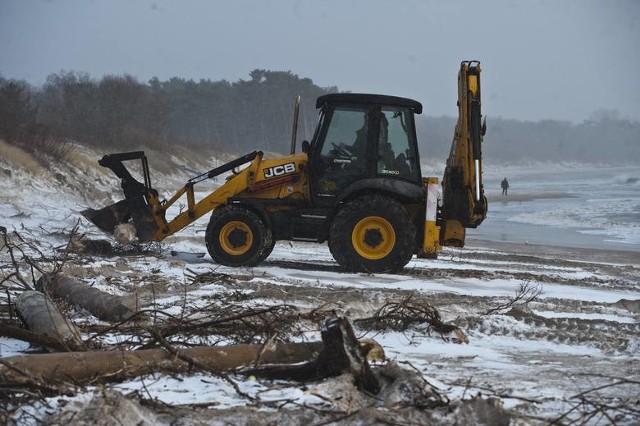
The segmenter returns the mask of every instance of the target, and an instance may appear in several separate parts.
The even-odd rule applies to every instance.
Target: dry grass
[[[156,173],[168,175],[179,173],[181,164],[187,164],[189,167],[199,171],[207,171],[214,166],[209,162],[212,154],[210,149],[191,146],[177,145],[166,150],[156,147],[144,147],[140,149],[145,152],[152,174]],[[183,159],[178,163],[174,162],[174,158]]]
[[[65,161],[86,173],[90,171],[92,172],[96,172],[102,175],[109,175],[112,173],[105,168],[98,165],[98,161],[101,157],[95,151],[88,150],[84,147],[80,146],[74,144],[72,149],[67,152],[64,158]]]
[[[163,152],[156,149],[150,148],[145,148],[143,149],[148,160],[151,171],[151,173],[169,174],[174,173],[178,170],[178,166],[171,161],[170,154],[167,152]]]
[[[0,140],[0,158],[1,158],[8,163],[29,173],[35,175],[39,175],[43,170],[42,166],[34,156],[21,148],[8,144],[4,140]]]
[[[8,164],[33,175],[40,175],[48,169],[46,165],[50,160],[46,160],[38,154],[58,154],[57,159],[72,166],[77,170],[91,175],[110,176],[111,172],[105,168],[98,166],[98,160],[105,154],[110,154],[124,151],[119,149],[109,150],[94,150],[72,141],[55,143],[55,141],[40,145],[38,152],[32,153],[18,146],[12,145],[0,139],[0,158]],[[192,169],[204,172],[218,165],[211,162],[213,152],[210,148],[204,147],[177,145],[173,146],[169,149],[164,149],[161,145],[152,147],[146,146],[137,146],[134,150],[143,150],[148,159],[152,177],[158,175],[173,175],[181,172],[181,165],[186,165]],[[142,179],[139,162],[131,162],[126,164],[135,177]]]

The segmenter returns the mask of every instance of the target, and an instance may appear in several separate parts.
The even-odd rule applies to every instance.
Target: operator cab
[[[410,99],[391,96],[346,93],[348,94],[328,94],[318,98],[316,107],[321,109],[319,122],[310,147],[310,172],[312,197],[316,206],[331,206],[336,202],[348,197],[350,193],[370,187],[376,189],[388,187],[391,181],[400,181],[422,187],[422,181],[415,128],[414,114],[420,114],[423,106],[418,102]]]

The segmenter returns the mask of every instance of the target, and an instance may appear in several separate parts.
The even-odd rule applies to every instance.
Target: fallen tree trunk
[[[285,378],[302,381],[311,380],[351,373],[359,387],[371,393],[378,393],[379,385],[366,360],[366,355],[361,348],[348,321],[336,318],[328,321],[322,331],[322,342],[256,345],[233,345],[222,347],[196,347],[184,349],[168,348],[143,350],[128,352],[85,352],[24,355],[0,359],[0,383],[10,386],[24,386],[44,383],[50,386],[68,383],[84,384],[102,380],[116,381],[164,370],[175,372],[185,372],[205,369],[212,372],[241,369],[244,374],[258,374],[264,377]]]
[[[136,299],[129,296],[124,297],[122,296],[111,295],[77,280],[59,275],[45,274],[36,282],[36,289],[57,298],[65,299],[75,306],[83,308],[90,312],[98,318],[105,321],[114,322],[125,320],[132,317],[136,312]]]
[[[53,339],[56,344],[52,345],[44,345],[50,350],[59,350],[63,348],[74,351],[83,349],[83,344],[79,332],[71,322],[64,318],[57,308],[43,293],[36,291],[24,291],[18,297],[16,301],[16,309],[29,330],[36,334],[41,335],[46,338]]]
[[[0,358],[0,382],[6,386],[20,386],[36,383],[44,383],[48,385],[55,385],[67,383],[85,384],[101,380],[117,381],[162,370],[168,370],[176,372],[186,372],[192,369],[193,365],[184,359],[190,359],[213,370],[219,371],[230,370],[251,365],[257,361],[257,365],[279,363],[298,363],[315,358],[322,347],[322,342],[271,345],[265,348],[259,345],[233,345],[222,347],[196,347],[177,350],[178,356],[162,348],[133,351],[59,353],[22,355],[4,358]]]

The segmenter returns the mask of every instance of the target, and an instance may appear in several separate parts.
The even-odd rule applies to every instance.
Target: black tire
[[[212,258],[215,262],[223,265],[235,267],[242,266],[255,266],[267,257],[273,247],[272,243],[271,232],[259,215],[243,207],[235,206],[226,206],[215,210],[212,214],[206,231],[205,238],[207,249]]]
[[[328,245],[333,257],[347,271],[378,273],[399,271],[407,264],[413,255],[416,242],[416,230],[406,209],[396,200],[380,195],[363,196],[347,202],[336,215],[330,229]]]
[[[253,263],[248,266],[254,266],[258,265],[264,261],[271,253],[272,252],[275,245],[276,241],[272,239],[271,235],[271,231],[269,229],[269,238],[271,242],[269,244],[265,244],[262,251],[261,252],[255,260],[254,263]]]

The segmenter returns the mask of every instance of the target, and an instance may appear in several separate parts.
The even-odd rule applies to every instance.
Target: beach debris
[[[322,347],[316,358],[297,365],[276,365],[257,368],[250,368],[244,371],[245,374],[273,379],[285,379],[299,381],[312,381],[328,377],[332,377],[347,373],[352,375],[358,388],[363,389],[370,393],[376,394],[381,388],[367,361],[368,350],[365,343],[364,351],[356,338],[351,325],[346,319],[337,317],[327,320],[321,331],[322,339]]]
[[[62,315],[56,306],[42,292],[29,290],[21,292],[16,301],[16,309],[19,315],[29,330],[36,334],[46,337],[50,339],[45,346],[50,350],[54,351],[61,350],[82,350],[83,344],[78,329]]]
[[[132,351],[108,351],[66,352],[20,355],[3,358],[0,367],[0,376],[6,386],[20,386],[32,383],[54,385],[72,382],[78,384],[94,383],[99,380],[105,382],[114,382],[155,372],[166,371],[185,373],[197,369],[213,372],[221,372],[256,364],[274,364],[298,363],[311,359],[317,355],[322,345],[317,343],[279,343],[265,349],[262,345],[251,345],[245,344],[221,346],[201,346],[186,348],[165,347]]]
[[[442,393],[433,385],[427,381],[417,369],[404,367],[392,360],[379,370],[381,381],[384,384],[383,389],[378,396],[384,401],[384,406],[390,409],[396,410],[408,407],[417,407],[423,409],[430,409],[443,406],[448,405],[450,401],[447,396]]]
[[[109,241],[102,239],[90,239],[83,236],[79,237],[73,233],[66,248],[68,252],[97,255],[108,255],[113,254],[113,246]]]
[[[358,387],[372,393],[377,393],[379,389],[378,381],[372,372],[347,320],[342,318],[335,318],[328,321],[323,329],[321,342],[284,343],[280,342],[270,342],[266,345],[248,344],[178,348],[167,343],[157,331],[147,329],[163,347],[133,351],[112,351],[68,352],[21,355],[4,358],[0,368],[0,375],[7,386],[19,386],[31,383],[45,383],[49,385],[63,384],[71,381],[77,384],[101,381],[117,381],[158,371],[187,372],[197,369],[217,373],[237,370],[248,375],[287,378],[300,381],[318,379],[351,373]]]
[[[368,328],[381,331],[389,330],[400,331],[405,331],[412,327],[426,326],[427,335],[432,331],[440,334],[443,337],[451,333],[455,334],[457,343],[469,344],[469,339],[461,328],[453,324],[444,322],[438,310],[427,302],[417,301],[413,300],[413,294],[398,302],[392,301],[385,304],[370,317],[358,319],[353,322]]]
[[[135,226],[131,223],[122,223],[115,226],[113,234],[117,242],[124,245],[133,243],[137,241],[137,232]]]
[[[121,321],[133,317],[138,310],[138,300],[135,295],[127,296],[120,296],[109,294],[73,278],[66,277],[60,274],[47,274],[42,275],[35,285],[36,289],[57,298],[63,299],[75,306],[85,309],[101,320],[110,321]]]
[[[45,419],[44,424],[65,424],[88,425],[92,424],[111,425],[127,425],[152,426],[159,423],[157,417],[151,409],[142,405],[138,401],[128,398],[119,391],[112,389],[96,389],[89,399],[77,399],[69,401],[59,413],[52,414]]]

